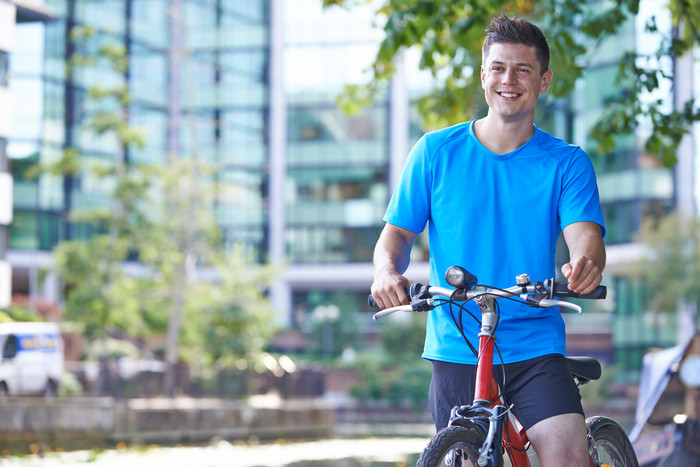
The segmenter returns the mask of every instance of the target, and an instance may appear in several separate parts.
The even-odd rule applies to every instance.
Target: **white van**
[[[37,322],[13,322],[9,323],[0,323],[0,395],[54,395],[57,391],[60,379],[64,369],[64,362],[63,343],[59,328],[55,323]]]

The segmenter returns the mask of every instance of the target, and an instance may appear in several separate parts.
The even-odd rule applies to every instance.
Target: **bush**
[[[80,382],[76,376],[72,373],[68,372],[64,372],[61,376],[57,392],[57,396],[62,397],[79,396],[83,394],[83,388]]]
[[[431,364],[421,358],[425,335],[426,314],[413,314],[399,318],[387,319],[384,323],[380,332],[381,348],[359,353],[350,365],[362,375],[362,383],[352,388],[349,394],[361,401],[382,400],[397,404],[408,404],[415,410],[422,410],[427,400],[432,371]]]
[[[429,362],[419,358],[396,365],[396,360],[393,365],[386,363],[391,361],[391,355],[382,350],[382,355],[378,359],[376,350],[373,354],[375,358],[370,361],[361,357],[356,360],[353,365],[362,376],[362,383],[352,387],[349,392],[351,396],[361,401],[386,401],[396,404],[407,404],[417,411],[422,409],[427,401],[431,375],[431,367]],[[384,366],[379,362],[385,361]]]

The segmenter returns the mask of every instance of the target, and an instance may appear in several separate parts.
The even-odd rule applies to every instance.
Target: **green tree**
[[[174,385],[174,367],[182,357],[199,365],[234,362],[238,359],[253,359],[262,351],[275,329],[273,311],[266,293],[278,271],[275,267],[257,264],[239,247],[226,250],[222,244],[221,233],[214,215],[216,185],[213,179],[215,168],[192,159],[173,159],[169,165],[152,169],[156,182],[146,201],[154,222],[142,224],[138,258],[149,270],[140,301],[143,315],[152,316],[151,326],[166,335],[165,357],[170,369],[165,390],[171,395]]]
[[[339,356],[345,348],[352,348],[357,349],[361,341],[361,335],[358,329],[356,320],[357,310],[357,303],[353,294],[342,291],[331,291],[327,292],[314,292],[309,295],[307,304],[311,311],[311,340],[317,344],[318,354],[330,359]]]
[[[675,312],[680,302],[700,304],[700,243],[700,219],[690,218],[674,213],[659,221],[646,219],[636,239],[645,247],[645,254],[643,258],[624,270],[625,276],[642,281],[649,295],[649,309],[659,312]]]
[[[276,330],[272,306],[265,292],[269,289],[272,280],[278,272],[276,267],[268,265],[257,265],[238,247],[223,255],[211,259],[211,263],[216,269],[220,278],[218,283],[200,281],[191,295],[191,302],[187,309],[188,322],[198,324],[197,332],[192,332],[192,337],[184,339],[186,346],[185,353],[194,361],[201,352],[203,348],[208,359],[207,364],[217,364],[221,366],[230,366],[237,360],[243,359],[248,360],[248,367],[256,361]]]
[[[427,319],[427,313],[417,313],[409,315],[403,319],[390,321],[381,326],[380,335],[382,347],[392,358],[396,362],[408,362],[415,361],[416,357],[422,354],[425,341],[425,331]]]
[[[265,293],[274,274],[272,267],[254,264],[240,249],[226,251],[214,214],[217,192],[216,169],[194,159],[186,159],[175,153],[168,155],[168,163],[161,166],[129,163],[125,156],[129,147],[144,145],[145,135],[129,124],[129,108],[131,101],[126,85],[119,84],[109,88],[97,85],[90,87],[88,107],[97,109],[87,120],[85,130],[99,136],[116,138],[118,147],[113,160],[88,165],[77,149],[67,148],[59,161],[39,167],[43,173],[69,178],[89,175],[105,182],[111,205],[73,213],[72,220],[92,228],[89,239],[61,242],[54,251],[59,276],[66,286],[66,318],[82,323],[88,336],[104,339],[110,327],[117,327],[132,335],[145,338],[156,335],[166,335],[165,356],[167,365],[165,393],[173,395],[175,382],[175,366],[183,357],[204,365],[227,359],[252,358],[263,349],[274,329],[271,308]],[[111,70],[118,74],[124,72],[127,62],[125,49],[108,44],[100,45],[102,35],[89,28],[77,28],[70,36],[85,49],[97,48],[97,55],[73,54],[68,74],[106,60]],[[126,275],[123,266],[128,259],[140,263],[141,273]]]
[[[93,104],[86,112],[85,130],[98,137],[116,137],[116,150],[111,161],[106,160],[84,163],[78,150],[69,146],[64,150],[61,158],[51,163],[42,165],[37,169],[48,175],[60,176],[72,181],[79,177],[93,177],[105,186],[111,187],[111,204],[97,208],[72,212],[72,223],[88,226],[95,233],[86,240],[73,240],[62,242],[55,248],[54,255],[59,276],[66,286],[66,319],[83,322],[88,337],[104,338],[109,326],[116,326],[138,335],[141,321],[138,315],[129,312],[128,297],[129,280],[124,276],[121,266],[134,247],[132,232],[135,226],[146,217],[140,202],[149,185],[142,173],[129,169],[124,157],[129,147],[142,147],[145,141],[143,132],[128,125],[128,106],[130,102],[128,87],[124,82],[117,82],[108,88],[95,83],[86,91]],[[70,32],[70,41],[77,46],[69,61],[66,73],[69,79],[82,69],[105,63],[110,76],[118,76],[125,71],[125,49],[108,44],[98,37],[96,29],[77,27]],[[87,44],[97,45],[97,52],[93,56],[78,52],[78,48],[87,48]]]
[[[415,411],[424,408],[431,377],[431,365],[419,357],[422,353],[425,337],[426,313],[418,313],[405,316],[401,319],[391,319],[383,324],[380,332],[381,350],[373,349],[369,352],[360,352],[359,356],[351,365],[357,369],[362,377],[362,382],[350,389],[351,395],[360,400],[383,400],[395,403],[409,403]]]
[[[531,0],[433,0],[385,0],[376,12],[378,24],[383,24],[384,36],[372,65],[370,83],[350,83],[338,103],[348,112],[356,112],[386,90],[389,81],[396,70],[395,60],[403,49],[416,48],[421,52],[419,68],[430,72],[436,79],[436,85],[430,93],[419,100],[418,106],[428,128],[440,127],[474,118],[484,106],[480,86],[481,47],[485,28],[493,17],[502,13],[530,18],[539,24],[549,39],[552,57],[551,64],[555,78],[548,92],[555,97],[564,97],[573,89],[575,81],[585,73],[585,60],[591,44],[596,44],[601,38],[616,33],[628,20],[639,12],[639,0],[580,2],[572,0],[539,1]],[[675,83],[674,71],[661,69],[658,65],[660,58],[681,56],[700,44],[700,3],[687,0],[668,0],[672,28],[654,53],[645,55],[629,52],[621,63],[619,78],[627,90],[619,95],[607,108],[594,127],[591,135],[598,144],[598,152],[605,154],[614,148],[616,136],[631,134],[640,123],[651,127],[645,144],[647,151],[658,156],[668,168],[676,162],[675,150],[692,123],[700,120],[700,112],[694,100],[690,99],[673,109],[662,99],[649,99],[663,82]],[[349,9],[368,0],[321,0],[326,8],[342,6]],[[648,31],[660,32],[654,15],[645,26]]]

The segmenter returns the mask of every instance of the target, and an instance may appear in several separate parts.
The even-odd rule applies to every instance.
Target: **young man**
[[[481,283],[506,287],[513,284],[518,273],[528,273],[533,281],[554,276],[554,256],[557,239],[562,231],[572,260],[561,268],[571,290],[587,294],[600,284],[605,263],[604,230],[594,171],[585,152],[537,128],[533,122],[538,95],[546,92],[552,79],[547,41],[539,28],[524,20],[501,16],[490,22],[483,48],[481,80],[489,110],[486,117],[424,135],[412,150],[385,216],[386,224],[374,252],[375,276],[371,292],[382,309],[408,303],[404,288],[411,282],[402,275],[408,267],[410,250],[418,234],[428,225],[431,271],[430,284],[445,286],[444,273],[450,265],[460,265],[476,275]],[[505,396],[525,428],[543,466],[588,465],[585,424],[578,391],[564,366],[565,337],[563,320],[557,308],[538,309],[501,299],[497,343],[506,366]],[[447,426],[451,407],[472,402],[475,359],[446,309],[437,309],[429,313],[423,357],[434,362],[429,400],[437,430]],[[478,323],[465,319],[465,333],[477,348]]]

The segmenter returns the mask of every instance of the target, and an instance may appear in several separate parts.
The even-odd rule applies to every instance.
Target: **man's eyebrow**
[[[515,66],[520,67],[526,67],[530,68],[535,69],[535,66],[528,62],[519,62],[521,63],[516,63]],[[506,63],[501,61],[495,60],[491,62],[491,65],[506,65]]]

